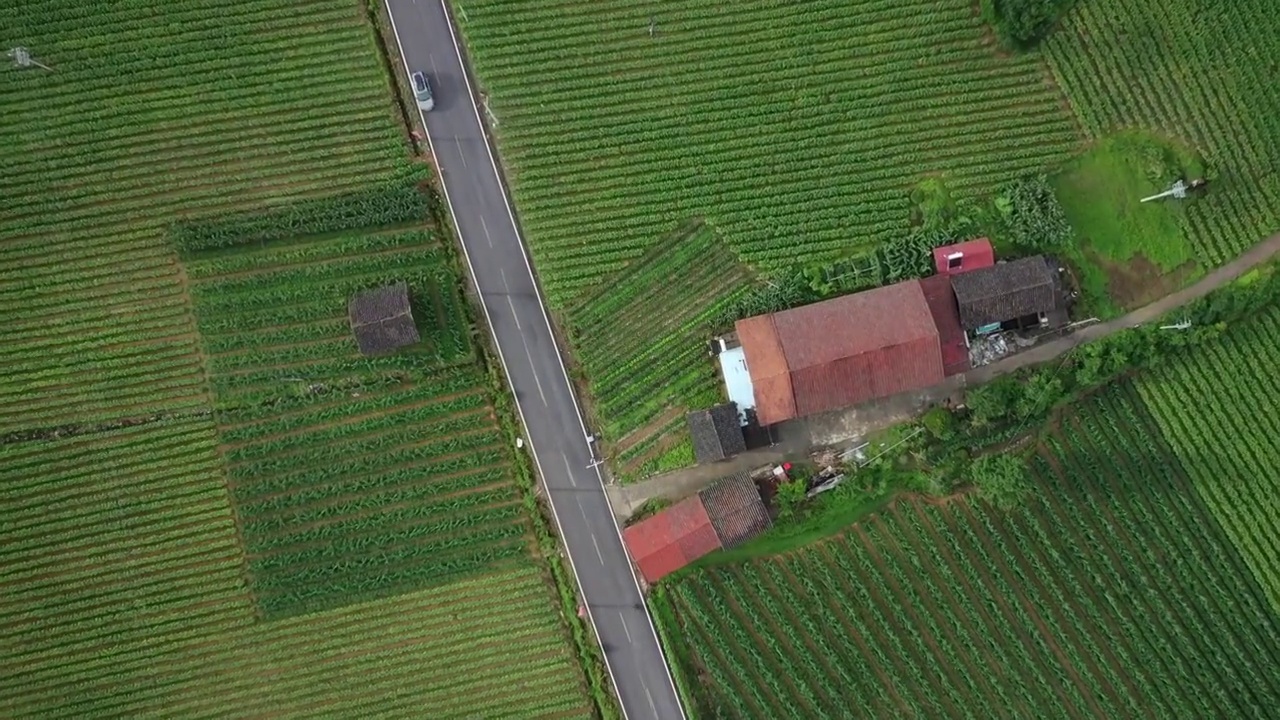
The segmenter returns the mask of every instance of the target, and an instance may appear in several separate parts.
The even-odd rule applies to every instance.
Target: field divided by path
[[[1280,53],[1280,20],[1270,0],[1242,0],[1230,3],[1148,0],[1082,0],[1076,3],[1044,46],[1051,69],[1090,136],[1096,138],[1125,129],[1140,128],[1181,141],[1204,156],[1214,177],[1208,195],[1187,207],[1186,225],[1195,253],[1205,266],[1219,265],[1280,227],[1280,127],[1280,87],[1275,81]]]
[[[498,123],[499,144],[511,173],[514,196],[550,302],[561,309],[591,285],[599,284],[693,217],[704,217],[745,260],[762,270],[846,254],[908,231],[910,188],[927,174],[942,174],[959,197],[985,191],[998,182],[1063,160],[1079,146],[1078,128],[1037,58],[999,58],[968,0],[780,3],[755,1],[721,6],[699,2],[678,2],[649,7],[561,0],[547,3],[482,0],[452,3]]]
[[[842,535],[785,555],[702,569],[679,577],[666,589],[679,626],[690,680],[701,677],[704,697],[732,717],[812,717],[816,707],[838,717],[997,717],[1008,713],[1052,717],[1264,717],[1280,698],[1280,620],[1240,555],[1200,499],[1140,403],[1122,391],[1087,400],[1054,431],[1033,464],[1037,490],[1027,506],[1006,515],[963,497],[940,505],[903,498]]]

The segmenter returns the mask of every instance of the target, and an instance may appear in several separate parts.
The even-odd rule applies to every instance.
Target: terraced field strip
[[[688,445],[688,463],[692,463],[692,450],[683,434],[684,411],[716,403],[719,397],[715,367],[705,354],[709,321],[748,289],[755,278],[709,226],[697,223],[669,235],[664,243],[627,265],[605,288],[576,305],[570,315],[570,334],[588,375],[605,439],[623,446],[613,446],[613,454],[640,455],[660,444],[665,451],[677,439]]]
[[[1275,609],[1280,610],[1280,573],[1274,560],[1280,556],[1280,451],[1274,439],[1280,435],[1280,388],[1273,369],[1280,363],[1280,309],[1272,308],[1249,322],[1232,328],[1221,340],[1152,370],[1135,383],[1136,392],[1150,409],[1160,433],[1174,449],[1199,494],[1240,551]]]
[[[1088,132],[1095,137],[1137,126],[1186,142],[1204,155],[1216,176],[1211,193],[1188,208],[1186,221],[1195,252],[1208,265],[1221,264],[1261,238],[1280,228],[1280,178],[1273,171],[1280,159],[1280,90],[1276,87],[1274,58],[1280,50],[1280,20],[1267,0],[1247,0],[1208,14],[1193,3],[1164,3],[1157,0],[1085,0],[1076,4],[1046,44],[1045,52],[1058,84],[1063,88]]]
[[[1009,713],[1053,717],[1263,717],[1280,697],[1280,621],[1239,553],[1198,496],[1132,390],[1122,386],[1087,401],[1070,413],[1034,464],[1037,490],[1025,508],[1004,514],[959,498],[942,505],[902,499],[843,535],[788,554],[676,576],[668,594],[699,677],[711,702],[733,717],[805,717],[833,696],[857,700],[825,705],[828,715],[853,717],[899,715],[987,718]]]
[[[4,496],[6,540],[0,550],[4,570],[0,571],[0,645],[8,649],[0,659],[0,696],[7,703],[82,692],[87,698],[109,684],[122,694],[138,689],[129,671],[155,664],[172,641],[204,638],[251,625],[254,608],[244,580],[244,562],[222,480],[213,421],[205,418],[150,424],[56,440],[0,446],[0,466],[5,468]]]
[[[942,173],[959,196],[973,193],[1067,157],[1079,143],[1075,122],[1035,57],[998,58],[970,1],[955,0],[780,3],[752,2],[726,6],[676,1],[651,10],[571,0],[532,4],[504,0],[454,2],[481,81],[490,94],[504,158],[511,170],[515,199],[551,303],[563,308],[659,243],[666,231],[695,216],[705,217],[747,261],[766,269],[846,255],[908,231],[908,190],[924,173]]]

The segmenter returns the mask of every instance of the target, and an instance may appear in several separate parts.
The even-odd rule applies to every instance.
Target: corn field
[[[593,704],[546,565],[531,549],[532,523],[470,334],[472,323],[441,234],[426,222],[431,198],[416,187],[430,174],[410,157],[373,31],[360,4],[350,0],[209,2],[17,0],[0,12],[0,34],[56,71],[0,69],[0,188],[0,365],[0,527],[0,714],[7,718],[203,717],[423,717],[579,717],[591,715]],[[403,278],[413,289],[422,344],[396,357],[367,359],[358,354],[345,313],[351,292]]]
[[[1260,559],[1239,551],[1217,522],[1130,386],[1082,402],[1048,437],[1032,465],[1037,487],[1027,506],[1006,514],[966,498],[933,504],[903,498],[841,535],[784,555],[713,567],[679,577],[668,589],[691,683],[699,676],[704,703],[731,717],[1135,717],[1268,717],[1280,699],[1280,620],[1249,566]]]
[[[1157,427],[1181,458],[1201,497],[1239,549],[1276,609],[1280,612],[1280,570],[1275,559],[1280,556],[1280,451],[1274,439],[1280,435],[1280,393],[1274,370],[1280,362],[1280,310],[1273,308],[1252,321],[1233,328],[1220,341],[1178,361],[1155,369],[1136,384],[1136,392],[1151,409]]]
[[[1035,57],[998,58],[972,3],[965,0],[886,2],[741,2],[725,5],[683,1],[646,7],[616,3],[455,0],[456,14],[497,118],[500,144],[536,263],[552,304],[564,307],[693,217],[704,217],[745,260],[762,270],[841,257],[909,231],[909,189],[927,174],[942,174],[958,196],[988,191],[1001,181],[1055,164],[1078,148],[1081,138],[1076,122]]]

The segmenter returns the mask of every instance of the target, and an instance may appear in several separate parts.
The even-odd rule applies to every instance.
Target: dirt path
[[[965,373],[963,386],[979,385],[1022,368],[1050,361],[1078,346],[1157,319],[1177,308],[1199,299],[1280,254],[1280,233],[1254,246],[1231,261],[1211,271],[1195,283],[1116,319],[1088,326],[1063,337],[1040,344],[1009,357]],[[646,500],[657,497],[680,499],[708,486],[717,479],[741,471],[780,461],[805,449],[794,440],[771,447],[750,451],[720,463],[686,468],[656,476],[634,484],[606,486],[610,502],[618,516],[625,517]],[[803,423],[803,419],[787,423]]]

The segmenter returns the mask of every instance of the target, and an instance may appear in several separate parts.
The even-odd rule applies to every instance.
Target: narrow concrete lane
[[[491,329],[557,523],[625,715],[632,719],[680,720],[684,714],[597,470],[593,468],[587,434],[488,141],[465,69],[462,51],[443,0],[386,0],[407,72],[426,72],[435,95],[435,108],[423,116],[448,205]]]

